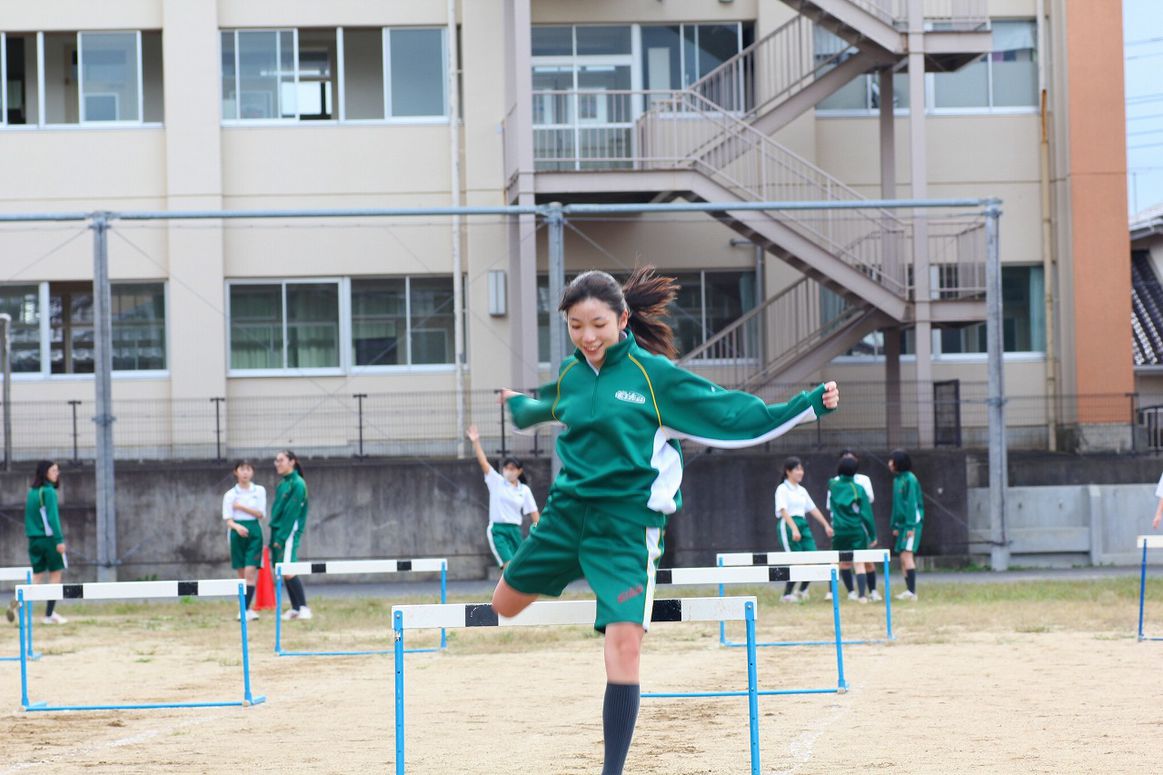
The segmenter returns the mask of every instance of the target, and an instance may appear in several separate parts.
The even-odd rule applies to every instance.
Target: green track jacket
[[[306,525],[308,516],[308,490],[305,481],[297,471],[292,470],[281,479],[276,488],[270,519],[270,544],[283,544],[297,521],[299,533],[302,533]]]
[[[682,463],[679,439],[688,439],[712,447],[739,448],[758,444],[781,435],[802,422],[815,420],[828,412],[822,404],[823,386],[796,396],[785,404],[766,405],[761,399],[747,393],[726,390],[639,347],[628,331],[624,340],[607,349],[604,363],[596,373],[579,350],[562,364],[557,381],[541,387],[538,400],[519,394],[507,402],[518,429],[556,421],[566,426],[557,441],[557,451],[563,465],[549,495],[582,499],[607,512],[647,527],[665,526],[667,516],[681,508]]]
[[[923,523],[924,517],[923,497],[919,483],[915,475],[910,471],[905,471],[895,475],[893,491],[893,504],[891,518],[891,529],[904,533]]]
[[[30,488],[26,499],[25,520],[26,535],[30,538],[39,537],[52,537],[57,539],[57,543],[64,542],[63,532],[60,523],[58,499],[56,488],[49,484],[36,488]]]

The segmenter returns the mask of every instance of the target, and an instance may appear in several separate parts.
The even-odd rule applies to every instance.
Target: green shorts
[[[899,533],[896,537],[895,548],[895,552],[899,554],[906,551],[914,553],[918,552],[921,541],[923,522],[912,526],[913,537],[909,538],[907,529],[898,528]]]
[[[487,537],[490,548],[497,562],[499,567],[503,567],[511,561],[523,541],[520,525],[505,523],[490,523],[487,529]]]
[[[854,530],[847,530],[835,529],[835,524],[833,524],[835,531],[832,541],[832,550],[845,551],[864,550],[869,548],[869,537],[866,531],[862,526],[858,527]]]
[[[784,520],[780,518],[778,530],[783,551],[789,552],[806,551],[816,551],[817,547],[806,517],[798,516],[793,516],[792,519],[800,533],[800,541],[794,541],[790,530]]]
[[[302,535],[296,522],[289,532],[284,536],[277,538],[272,534],[270,545],[271,562],[275,564],[282,563],[297,562],[299,546]]]
[[[231,568],[240,569],[247,567],[261,567],[263,540],[261,524],[256,520],[236,520],[236,523],[248,530],[249,534],[245,539],[234,530],[229,530],[229,540],[231,560]]]
[[[29,537],[28,553],[33,573],[39,574],[48,571],[60,571],[67,567],[66,557],[57,551],[57,545],[62,541],[57,537],[50,536],[48,537]]]
[[[504,579],[509,586],[520,593],[558,596],[571,581],[585,577],[597,599],[596,630],[603,632],[608,624],[628,622],[649,628],[652,613],[656,572],[663,549],[664,528],[634,525],[621,518],[600,511],[587,504],[558,496],[545,506],[538,529],[530,533],[504,571]]]

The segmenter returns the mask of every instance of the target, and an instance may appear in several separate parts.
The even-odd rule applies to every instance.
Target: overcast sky
[[[1124,0],[1125,82],[1127,105],[1128,189],[1128,206],[1132,215],[1157,205],[1163,205],[1163,2],[1159,0]]]

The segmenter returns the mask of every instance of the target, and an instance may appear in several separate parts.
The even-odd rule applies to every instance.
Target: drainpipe
[[[1055,325],[1056,260],[1054,255],[1051,202],[1048,103],[1048,92],[1045,66],[1047,55],[1045,17],[1045,0],[1037,0],[1036,9],[1038,84],[1040,99],[1040,190],[1042,229],[1042,256],[1044,273],[1045,319],[1045,368],[1047,408],[1048,449],[1052,452],[1057,451],[1058,413],[1057,397],[1058,391]]]
[[[463,430],[466,426],[464,299],[461,247],[461,217],[453,214],[451,225],[451,251],[454,297],[454,350],[455,396],[457,423],[457,457],[465,458],[465,438]],[[454,208],[461,205],[461,182],[459,125],[460,121],[457,30],[456,21],[456,0],[447,0],[447,55],[448,77],[447,81],[450,137],[450,171],[451,203]]]

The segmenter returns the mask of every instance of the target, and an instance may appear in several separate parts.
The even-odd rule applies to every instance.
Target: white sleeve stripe
[[[713,439],[692,434],[686,434],[666,426],[662,428],[669,438],[676,439],[685,439],[711,447],[729,449],[743,448],[759,444],[782,435],[800,423],[812,421],[816,419],[814,408],[809,406],[803,412],[768,432],[754,438],[735,440]]]

